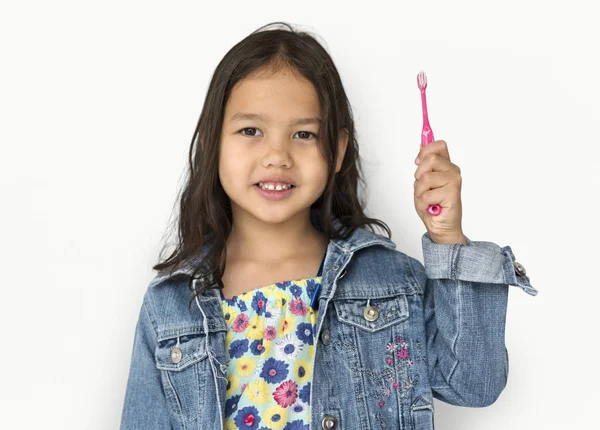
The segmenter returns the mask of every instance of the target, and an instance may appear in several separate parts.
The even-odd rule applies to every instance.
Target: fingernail
[[[418,165],[420,162],[420,160],[418,156],[415,160],[415,163]]]

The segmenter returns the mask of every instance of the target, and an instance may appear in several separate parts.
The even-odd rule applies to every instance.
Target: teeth
[[[285,184],[283,185],[279,184],[275,185],[271,183],[268,184],[264,183],[260,183],[258,184],[261,189],[270,190],[275,190],[279,191],[286,190],[291,188],[293,187],[289,184]]]

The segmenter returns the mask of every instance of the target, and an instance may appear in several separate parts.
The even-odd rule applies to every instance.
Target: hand
[[[460,168],[451,162],[446,142],[442,140],[437,140],[421,148],[417,156],[419,160],[418,167],[415,173],[414,192],[414,203],[417,213],[423,222],[432,240],[437,243],[460,243],[467,244],[462,229],[462,213],[461,192],[462,180]],[[429,205],[438,203],[442,208],[441,214],[434,216],[428,213],[427,209]]]

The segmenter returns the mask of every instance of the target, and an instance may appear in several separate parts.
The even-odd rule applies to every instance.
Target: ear
[[[338,155],[335,173],[338,173],[341,169],[348,143],[348,129],[344,128],[340,130],[340,136],[338,142]]]

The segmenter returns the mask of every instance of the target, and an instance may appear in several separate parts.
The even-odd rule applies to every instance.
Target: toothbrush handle
[[[435,140],[434,137],[433,132],[426,117],[424,118],[424,124],[421,136],[421,147],[424,147]],[[433,216],[437,216],[442,212],[442,207],[438,204],[432,204],[427,209],[428,213]],[[426,110],[424,115],[427,115]]]

